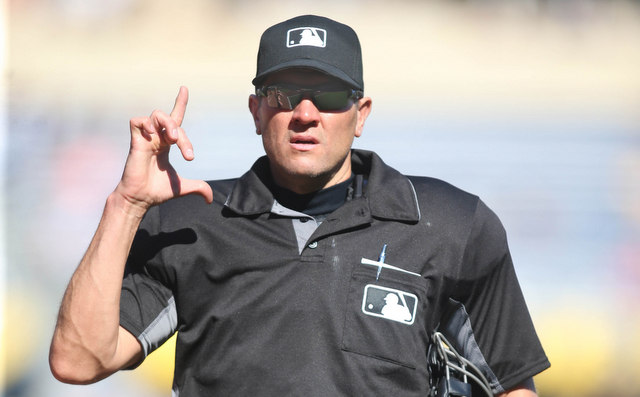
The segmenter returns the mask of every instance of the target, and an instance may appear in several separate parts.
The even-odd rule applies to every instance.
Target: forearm
[[[130,354],[121,350],[128,347],[120,342],[119,315],[120,294],[125,263],[136,231],[144,212],[138,208],[134,208],[118,194],[111,194],[107,200],[101,221],[86,253],[72,277],[62,302],[50,350],[50,365],[55,376],[62,381],[74,383],[91,383],[109,375],[131,360]]]

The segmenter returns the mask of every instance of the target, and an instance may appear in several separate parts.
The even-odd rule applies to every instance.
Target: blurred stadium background
[[[506,227],[520,280],[539,333],[553,367],[536,378],[540,396],[640,396],[640,99],[640,2],[619,0],[433,1],[332,0],[312,1],[187,0],[179,2],[143,0],[2,0],[0,151],[2,185],[0,221],[1,316],[0,389],[5,397],[40,396],[129,396],[146,397],[169,396],[173,365],[172,340],[135,371],[121,373],[93,386],[70,386],[57,383],[48,371],[47,354],[58,305],[67,282],[96,228],[105,198],[118,181],[128,147],[128,118],[148,114],[155,108],[170,109],[180,84],[190,87],[191,97],[184,125],[195,146],[196,160],[188,164],[174,156],[174,163],[183,175],[205,179],[232,177],[244,172],[262,151],[247,109],[259,36],[271,24],[302,13],[322,14],[352,25],[359,34],[363,45],[366,91],[374,100],[374,110],[356,146],[376,150],[389,164],[406,173],[436,176],[479,195],[498,213]]]

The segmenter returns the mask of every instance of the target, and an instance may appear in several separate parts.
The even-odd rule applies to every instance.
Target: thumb
[[[213,191],[210,185],[206,182],[202,180],[186,179],[181,179],[180,186],[180,195],[197,194],[201,195],[209,205],[213,202]]]

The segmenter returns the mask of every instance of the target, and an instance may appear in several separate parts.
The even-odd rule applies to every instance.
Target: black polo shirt
[[[428,387],[426,353],[430,332],[437,327],[449,329],[462,352],[482,369],[496,393],[512,387],[549,366],[536,335],[515,275],[503,229],[497,217],[478,198],[437,179],[404,176],[384,164],[375,153],[353,150],[352,171],[366,179],[361,195],[352,196],[301,240],[297,225],[306,215],[285,208],[274,199],[268,184],[268,161],[261,157],[241,179],[211,182],[215,201],[209,206],[198,196],[185,196],[150,209],[134,241],[126,271],[121,300],[121,325],[138,337],[146,355],[178,331],[173,395],[189,396],[264,395],[344,396],[371,395],[426,396]],[[385,244],[386,254],[383,266],[377,261]]]

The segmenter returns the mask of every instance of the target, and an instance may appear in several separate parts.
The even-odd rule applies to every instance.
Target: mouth
[[[299,135],[301,136],[294,136],[290,138],[290,143],[295,149],[300,150],[309,150],[319,143],[317,139],[311,136]]]

